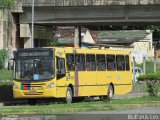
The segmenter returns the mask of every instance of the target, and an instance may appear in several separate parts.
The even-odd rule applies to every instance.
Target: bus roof
[[[48,47],[46,48],[51,48],[57,50],[55,51],[60,51],[64,50],[67,54],[68,51],[70,53],[74,51],[72,50],[75,50],[79,53],[95,53],[98,54],[96,53],[103,54],[130,54],[130,51],[124,50],[115,50],[110,48],[100,47],[96,47],[84,48],[80,48],[66,47]]]

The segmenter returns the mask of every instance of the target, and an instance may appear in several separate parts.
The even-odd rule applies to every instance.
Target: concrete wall
[[[131,57],[133,57],[134,55],[136,63],[140,64],[143,63],[143,57],[146,57],[146,59],[152,58],[154,55],[154,51],[152,41],[153,43],[153,35],[152,31],[148,30],[145,31],[149,34],[143,39],[138,41],[139,42],[135,42],[130,46],[133,46],[133,48],[129,48],[125,47],[126,48],[121,47],[120,49],[120,47],[116,48],[117,47],[113,47],[110,49],[119,50],[127,50],[131,52]]]
[[[27,38],[31,37],[31,33],[29,24],[20,24],[20,37],[27,37]]]
[[[148,35],[143,39],[137,42],[133,43],[134,49],[134,51],[137,51],[145,54],[149,57],[153,57],[154,55],[153,43],[153,39],[152,35],[153,37],[152,31],[148,30],[147,31]]]
[[[9,35],[8,37],[9,32],[8,25],[8,20],[7,11],[5,10],[0,10],[0,49],[5,49],[8,47],[8,43]]]
[[[123,22],[125,25],[130,23],[131,25],[141,23],[141,24],[150,23],[148,24],[160,22],[160,13],[159,15],[160,9],[160,5],[155,6],[149,5],[147,6],[97,6],[91,7],[93,6],[85,7],[50,7],[35,7],[35,23],[44,24],[42,23],[49,24],[76,24],[74,25],[81,24],[104,24],[108,24],[110,25],[114,23],[120,23],[122,26]],[[31,23],[31,16],[32,11],[31,7],[24,7],[23,9],[24,13],[20,15],[20,23]]]
[[[3,15],[1,9],[0,11],[0,49],[3,49],[3,33],[4,35],[3,26],[3,16],[2,18]]]

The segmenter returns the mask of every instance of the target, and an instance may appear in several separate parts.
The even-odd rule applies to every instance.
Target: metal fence
[[[156,57],[151,57],[149,58],[143,58],[143,62],[140,64],[138,64],[134,61],[136,61],[134,57],[133,62],[133,67],[132,65],[133,69],[132,67],[133,71],[132,69],[133,73],[133,77],[132,75],[133,79],[133,82],[136,83],[137,81],[137,77],[142,74],[145,74],[153,72],[160,72],[160,58]]]
[[[140,64],[135,63],[135,67],[140,67],[143,71],[145,73],[156,72],[160,71],[160,58],[156,57],[149,57],[151,58],[146,58],[142,61],[144,62]]]

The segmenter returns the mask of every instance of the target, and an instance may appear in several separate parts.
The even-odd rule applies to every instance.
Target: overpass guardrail
[[[107,5],[155,5],[160,4],[160,0],[35,0],[35,6],[89,6],[102,5],[100,6]],[[32,0],[17,0],[15,1],[19,3],[23,5],[21,6],[31,6],[32,4]]]

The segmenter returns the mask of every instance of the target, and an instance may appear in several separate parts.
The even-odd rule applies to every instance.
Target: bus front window
[[[39,80],[46,80],[50,79],[54,77],[53,66],[53,59],[51,58],[37,58],[39,57],[32,59],[19,59],[15,61],[15,65],[14,76],[16,80],[36,80],[34,81]]]

